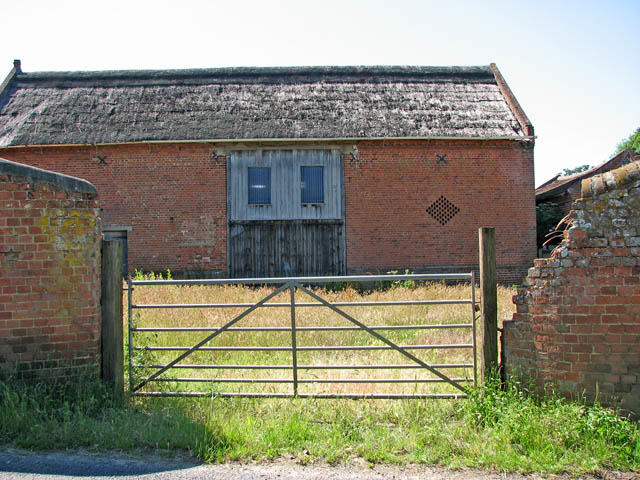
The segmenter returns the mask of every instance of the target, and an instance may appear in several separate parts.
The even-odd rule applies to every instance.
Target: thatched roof
[[[531,126],[494,65],[483,67],[332,67],[240,68],[162,71],[49,72],[23,73],[18,62],[0,92],[0,146],[121,143],[145,141],[296,139],[429,138],[525,138],[534,134]]]

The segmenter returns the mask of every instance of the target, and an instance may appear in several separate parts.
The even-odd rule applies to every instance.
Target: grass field
[[[315,306],[295,308],[299,394],[381,395],[396,394],[422,395],[464,393],[458,389],[328,308]],[[291,314],[290,308],[262,308],[252,312],[230,328],[240,330],[226,331],[180,362],[176,366],[197,365],[215,366],[238,365],[275,368],[228,369],[216,368],[195,369],[179,368],[167,371],[143,390],[192,392],[197,391],[213,395],[223,393],[291,393],[293,389]],[[473,359],[472,306],[467,304],[370,306],[346,306],[338,308],[368,326],[388,326],[419,327],[396,330],[381,329],[376,331],[395,344],[407,347],[407,351],[429,365],[437,365],[437,371],[463,385],[472,386],[474,375]],[[135,285],[133,304],[251,304],[259,301],[274,291],[276,287]],[[418,286],[411,282],[402,282],[390,288],[359,291],[350,286],[333,292],[314,288],[314,293],[332,303],[349,302],[374,302],[471,300],[470,285],[447,286],[441,282]],[[220,328],[248,308],[134,309],[133,323],[136,328]],[[165,365],[210,335],[212,331],[133,331],[133,365]],[[511,289],[500,288],[501,316],[510,316]],[[291,294],[286,289],[268,302],[288,304]],[[134,368],[136,383],[158,369]],[[319,303],[299,289],[294,303]],[[316,327],[341,327],[338,331],[304,329]],[[339,368],[353,366],[381,365],[387,368]],[[264,327],[281,331],[245,331]],[[468,325],[454,328],[439,328],[443,325]],[[177,378],[190,381],[178,383],[169,380]],[[255,347],[266,347],[269,351],[256,351]],[[338,350],[321,350],[328,345]],[[403,364],[406,368],[389,368]]]
[[[371,463],[426,463],[453,467],[474,467],[497,471],[557,473],[605,472],[610,469],[640,471],[640,435],[637,424],[621,417],[614,410],[553,397],[539,398],[529,393],[526,387],[512,382],[504,391],[496,381],[477,389],[464,399],[351,400],[347,399],[211,398],[167,398],[127,397],[124,402],[116,401],[100,382],[24,384],[16,380],[0,383],[0,444],[33,449],[63,449],[72,448],[132,450],[151,449],[155,452],[187,451],[204,461],[263,460],[286,456],[304,464],[320,460],[339,464],[357,456]],[[137,286],[134,299],[138,303],[166,303],[253,302],[265,296],[267,288]],[[356,317],[368,325],[467,322],[471,314],[469,305],[389,308],[349,307]],[[469,287],[435,284],[426,286],[397,285],[391,288],[362,293],[350,288],[320,294],[333,301],[468,298]],[[179,311],[141,310],[135,320],[137,326],[219,326],[233,317],[234,310],[192,309]],[[206,382],[175,384],[160,382],[149,386],[152,390],[231,391],[239,385],[213,384],[210,379],[222,376],[291,375],[291,371],[271,372],[192,371],[180,369],[179,376],[210,376]],[[409,362],[388,351],[344,351],[327,353],[305,351],[300,363]],[[261,364],[290,363],[291,352],[213,352],[198,353],[198,361]],[[468,331],[456,330],[398,332],[393,339],[403,344],[468,342]],[[287,333],[226,332],[215,345],[288,345]],[[300,332],[299,345],[330,344],[347,345],[377,343],[361,332],[334,333]],[[192,345],[204,338],[202,333],[136,333],[135,345]],[[241,321],[237,326],[288,325],[288,311],[271,308],[261,310]],[[299,309],[298,325],[347,324],[321,307]],[[384,388],[398,388],[397,384],[322,384],[309,386],[324,391],[346,391],[347,386],[365,394]],[[135,351],[136,363],[164,362],[180,353]],[[499,288],[499,319],[510,318],[512,288]],[[422,358],[440,361],[462,361],[457,349],[438,359],[444,351],[419,351]],[[365,380],[391,374],[387,371],[358,370],[347,373]],[[238,384],[243,388],[264,390],[265,384]],[[313,372],[304,375],[341,375],[343,371]],[[291,384],[265,386],[269,388],[291,388]],[[406,375],[407,370],[398,370],[395,375]],[[445,387],[436,383],[435,392]]]

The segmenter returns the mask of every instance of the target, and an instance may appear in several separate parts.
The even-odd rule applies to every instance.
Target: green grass
[[[617,411],[551,397],[539,399],[514,383],[504,392],[496,383],[475,391],[463,400],[343,400],[207,398],[146,398],[126,396],[125,402],[117,403],[97,380],[63,385],[52,383],[34,384],[0,381],[0,443],[31,449],[86,448],[96,450],[126,450],[151,449],[157,453],[185,451],[206,462],[292,457],[303,463],[322,460],[337,464],[358,456],[372,463],[415,463],[509,471],[554,473],[567,471],[575,474],[610,469],[640,471],[640,436],[637,423],[620,418]],[[255,301],[269,293],[265,288],[164,287],[136,288],[136,303],[187,303]],[[470,307],[450,305],[443,307],[402,307],[379,310],[356,310],[358,318],[369,324],[430,323],[466,321],[470,316]],[[333,301],[364,300],[466,298],[469,287],[437,285],[403,286],[362,293],[349,288],[321,293]],[[232,318],[232,311],[196,309],[183,311],[143,310],[136,317],[137,325],[175,326],[220,325]],[[366,363],[409,363],[387,351],[372,358],[371,353],[341,352],[332,355],[309,352],[303,362]],[[291,353],[205,353],[198,353],[197,362],[289,363]],[[444,330],[432,332],[398,332],[393,340],[404,343],[455,343],[468,341],[468,332]],[[217,345],[246,344],[287,345],[286,334],[248,335],[238,332],[219,339]],[[138,334],[134,345],[196,344],[203,334]],[[337,335],[300,336],[299,344],[361,344],[370,340],[366,334],[355,332]],[[276,313],[277,309],[265,309],[244,320],[242,325],[286,325],[288,312]],[[300,309],[298,324],[345,324],[322,308]],[[500,288],[499,293],[499,319],[510,317],[512,289]],[[177,353],[135,351],[136,362],[166,361]],[[458,351],[428,352],[419,353],[426,360],[458,361],[463,358]],[[150,389],[203,389],[202,385],[157,383]],[[216,375],[265,375],[284,376],[283,372],[222,372]],[[366,378],[393,374],[388,371],[358,371],[348,373]],[[380,385],[357,385],[360,393],[370,393]],[[202,376],[211,372],[179,371],[180,376]],[[340,392],[345,385],[311,387]],[[407,375],[406,369],[393,375]],[[320,371],[313,375],[329,375]]]
[[[152,449],[158,453],[177,450],[186,451],[206,462],[273,459],[284,455],[291,456],[304,463],[322,460],[337,464],[357,456],[373,463],[418,463],[508,471],[554,473],[568,471],[576,474],[611,469],[639,471],[640,467],[640,435],[637,424],[620,418],[615,411],[596,405],[590,407],[556,398],[538,400],[517,386],[502,392],[495,384],[479,390],[465,400],[404,400],[400,401],[280,399],[129,399],[119,405],[98,382],[65,385],[45,384],[32,385],[13,382],[0,384],[0,443],[36,450],[77,448],[129,450]]]

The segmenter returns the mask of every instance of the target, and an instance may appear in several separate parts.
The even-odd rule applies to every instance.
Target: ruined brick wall
[[[597,394],[600,402],[619,405],[640,415],[640,162],[635,162],[609,172],[583,180],[581,187],[582,198],[574,203],[571,215],[571,226],[565,233],[565,239],[550,259],[537,259],[514,300],[518,309],[511,321],[504,322],[505,362],[507,373],[529,379],[541,390],[549,386],[564,394],[578,396],[584,392],[591,401]]]
[[[99,375],[100,362],[100,223],[96,189],[87,182],[0,159],[0,377],[16,375],[26,378],[52,378],[73,375]]]

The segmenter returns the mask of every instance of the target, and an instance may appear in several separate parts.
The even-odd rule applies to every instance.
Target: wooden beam
[[[123,242],[116,240],[102,240],[101,301],[101,312],[102,316],[101,329],[101,339],[102,379],[113,391],[116,398],[122,398],[124,391],[124,365],[123,342],[123,308],[122,299],[123,293],[122,278]]]
[[[483,335],[482,348],[482,360],[481,365],[483,378],[486,382],[498,368],[497,292],[496,249],[495,228],[484,227],[479,229],[480,269],[480,281]]]

